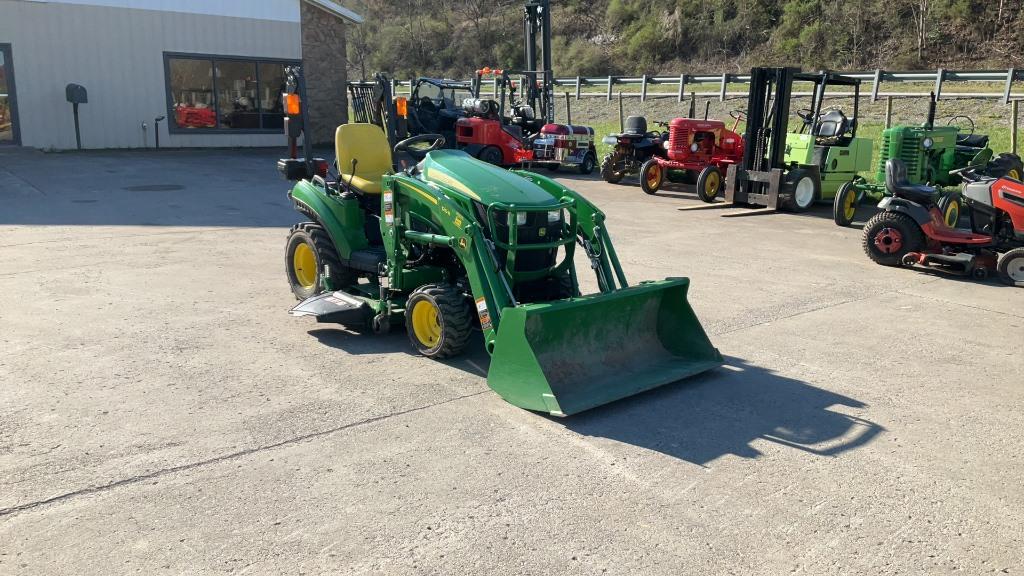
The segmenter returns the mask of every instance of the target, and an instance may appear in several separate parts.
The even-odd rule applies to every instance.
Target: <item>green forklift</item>
[[[740,165],[730,166],[726,180],[726,205],[744,205],[763,206],[771,210],[782,208],[795,212],[807,211],[815,202],[832,202],[838,190],[871,167],[872,140],[857,137],[860,80],[831,72],[805,73],[796,68],[752,68],[748,102],[744,157]],[[794,82],[810,83],[813,87],[810,107],[795,111],[802,123],[798,131],[790,131],[790,109]],[[852,112],[849,116],[838,106],[823,107],[827,91],[832,86],[848,87],[855,95]],[[784,139],[774,136],[784,134]]]
[[[834,212],[836,225],[847,226],[852,222],[858,204],[866,197],[878,202],[887,192],[884,184],[886,162],[890,159],[900,159],[907,166],[908,182],[936,187],[956,187],[962,182],[957,170],[970,166],[984,167],[978,172],[994,177],[1006,176],[1020,180],[1024,170],[1020,156],[1006,153],[994,157],[987,135],[976,134],[974,121],[970,117],[961,115],[950,118],[944,126],[935,126],[936,98],[932,92],[926,121],[921,126],[899,125],[883,130],[880,154],[873,183],[859,176],[840,190],[835,199]],[[961,210],[959,190],[951,190],[940,196],[939,205],[947,225],[956,226]]]

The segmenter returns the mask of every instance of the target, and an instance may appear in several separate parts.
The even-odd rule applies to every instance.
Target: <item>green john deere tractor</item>
[[[392,149],[417,161],[395,171],[391,148],[382,130],[373,124],[345,124],[336,131],[337,175],[330,175],[326,160],[282,159],[277,166],[295,184],[288,197],[309,221],[293,226],[286,245],[286,273],[293,292],[300,302],[291,313],[316,317],[317,321],[369,327],[381,333],[402,322],[413,346],[424,356],[441,359],[459,354],[478,330],[491,359],[487,385],[509,402],[522,408],[566,416],[719,366],[723,359],[709,340],[687,300],[688,278],[672,278],[629,286],[609,238],[604,214],[582,196],[550,178],[526,171],[508,171],[473,158],[463,151],[442,150],[443,136],[422,134],[399,142]],[[599,293],[581,296],[574,257],[581,253],[596,276]]]
[[[921,126],[899,125],[883,130],[880,155],[875,176],[875,183],[870,183],[861,177],[840,190],[834,203],[835,223],[846,226],[852,221],[857,206],[865,196],[877,201],[885,194],[885,164],[890,158],[901,159],[906,166],[909,182],[940,187],[957,187],[961,182],[959,175],[949,173],[970,166],[984,167],[979,172],[996,177],[1007,176],[1019,180],[1024,173],[1024,167],[1018,155],[1005,153],[993,158],[993,151],[988,147],[988,135],[975,134],[974,120],[966,116],[954,116],[943,126],[935,126],[936,100],[932,93],[927,118]],[[938,202],[947,224],[954,227],[959,219],[961,205],[959,191],[953,190],[944,194]]]

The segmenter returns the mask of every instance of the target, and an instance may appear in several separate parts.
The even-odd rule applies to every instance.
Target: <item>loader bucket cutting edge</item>
[[[606,293],[547,303],[529,304],[503,309],[488,376],[488,385],[512,405],[560,416],[570,415],[676,381],[716,367],[723,363],[722,356],[709,340],[686,297],[689,283],[688,278],[672,278]]]

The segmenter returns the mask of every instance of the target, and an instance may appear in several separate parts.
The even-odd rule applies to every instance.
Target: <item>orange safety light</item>
[[[395,102],[396,112],[398,116],[407,117],[408,109],[408,102],[407,97],[399,96],[394,98]]]
[[[284,93],[285,107],[285,111],[288,116],[298,116],[301,112],[301,100],[298,94],[292,93]]]

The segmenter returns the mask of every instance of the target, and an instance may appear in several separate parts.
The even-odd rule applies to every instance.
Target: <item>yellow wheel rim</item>
[[[959,201],[951,201],[946,208],[945,215],[945,221],[948,226],[955,227],[959,218]]]
[[[1007,174],[1007,177],[1020,181],[1021,180],[1021,176],[1017,169],[1015,168],[1010,170],[1009,170]]]
[[[293,254],[293,269],[295,277],[299,284],[305,289],[310,289],[315,287],[317,276],[317,270],[316,257],[314,251],[307,243],[303,242],[296,247]]]
[[[652,188],[658,186],[661,176],[661,170],[660,165],[656,164],[652,164],[646,175],[646,179],[648,186]]]
[[[708,176],[705,181],[705,192],[707,196],[714,196],[717,192],[718,188],[720,184],[720,177],[718,173],[712,172],[708,174]]]
[[[411,317],[412,321],[413,332],[417,340],[424,346],[428,348],[433,348],[439,342],[441,335],[441,331],[440,318],[436,307],[430,302],[426,300],[420,300],[414,304]]]
[[[856,207],[855,204],[857,193],[851,188],[846,191],[843,200],[844,217],[848,220],[854,219]]]

